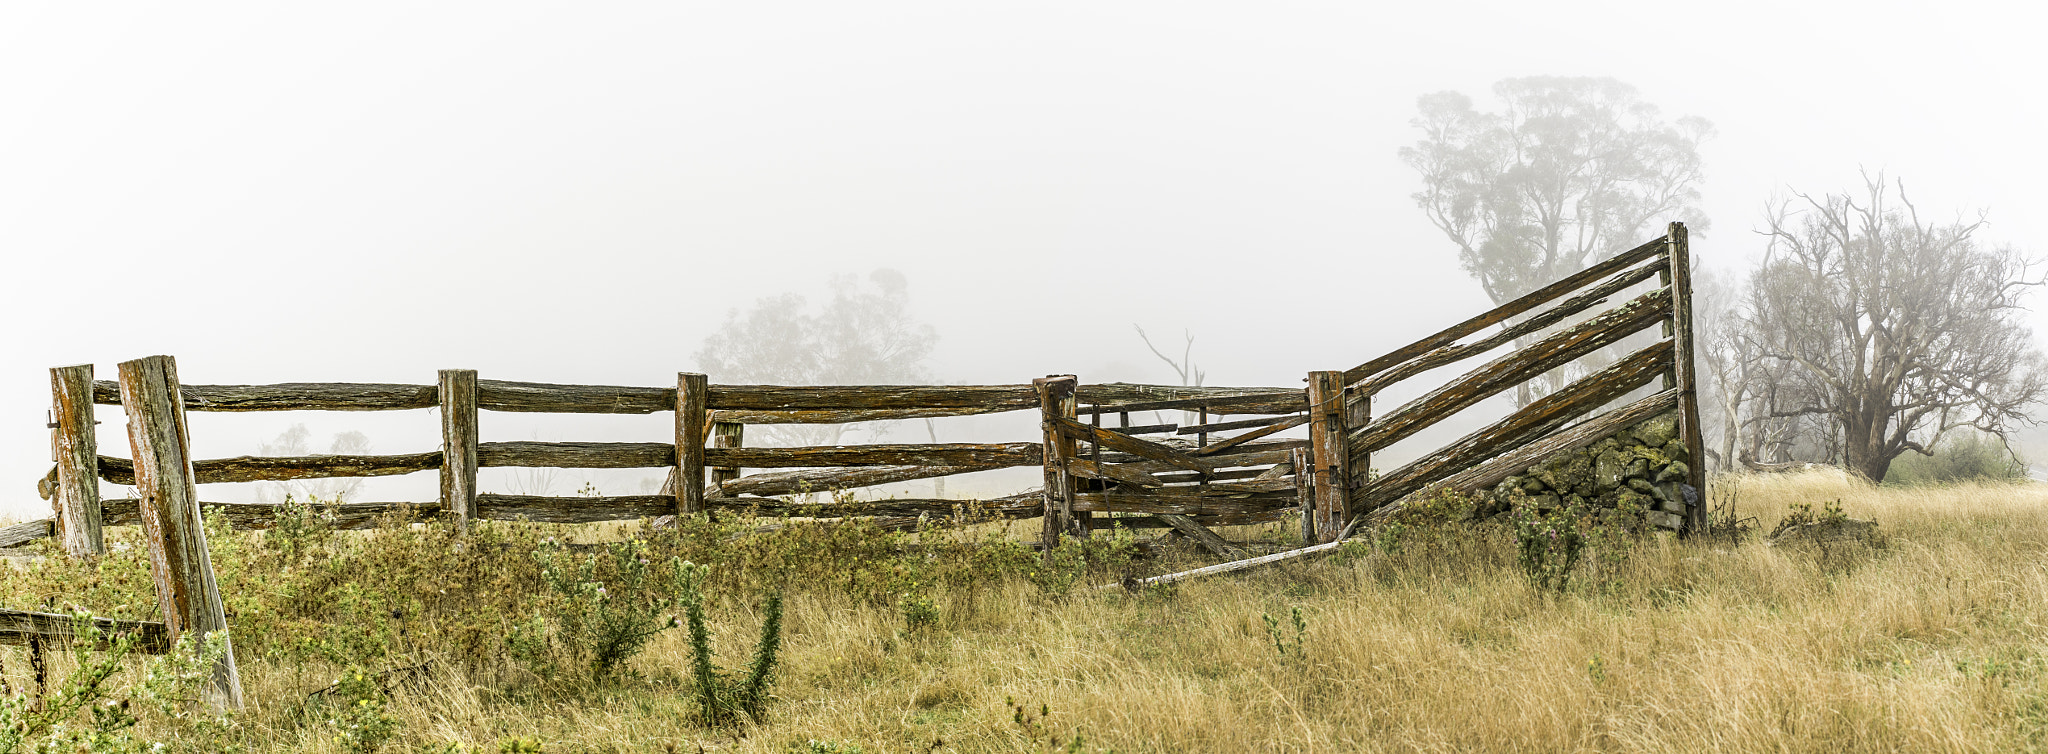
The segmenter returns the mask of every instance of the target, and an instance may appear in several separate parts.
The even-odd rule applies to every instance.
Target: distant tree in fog
[[[824,385],[829,384],[922,384],[931,381],[927,360],[938,338],[932,326],[915,321],[909,311],[908,281],[900,272],[879,268],[864,279],[847,273],[831,278],[831,298],[815,310],[803,296],[791,293],[758,300],[752,310],[731,310],[722,326],[692,355],[713,382],[732,384]],[[750,431],[782,444],[836,444],[848,425],[763,425]]]
[[[2043,280],[2030,277],[2030,262],[2012,248],[1985,248],[1974,236],[1985,222],[1923,220],[1900,186],[1895,197],[1881,176],[1867,180],[1863,195],[1798,196],[1798,203],[1779,205],[1768,218],[1769,249],[1762,265],[1752,272],[1740,327],[1755,384],[1744,408],[1751,447],[1776,450],[1782,461],[1796,440],[1824,448],[1822,460],[1838,463],[1872,480],[1883,481],[1893,461],[1908,451],[1928,455],[1951,431],[1969,427],[2004,438],[2048,393],[2040,355],[2022,318],[2022,296]],[[1826,435],[1767,441],[1756,433],[1784,430],[1799,421],[1821,423]]]
[[[300,480],[264,484],[279,495],[309,496],[323,500],[342,500],[356,493],[363,484],[362,478],[339,478],[310,481]],[[312,434],[303,423],[295,423],[271,441],[259,443],[258,454],[265,456],[301,456],[316,455],[311,449]],[[368,455],[371,451],[370,441],[364,433],[351,430],[338,433],[331,437],[326,455]]]
[[[1415,126],[1425,132],[1422,141],[1400,150],[1400,157],[1420,174],[1424,188],[1412,196],[1432,223],[1454,243],[1462,266],[1498,306],[1656,236],[1669,220],[1687,221],[1695,232],[1707,229],[1697,205],[1703,173],[1698,146],[1713,130],[1706,120],[1690,116],[1666,123],[1655,106],[1641,100],[1635,87],[1610,78],[1530,77],[1501,80],[1492,87],[1503,109],[1484,113],[1463,93],[1447,91],[1421,96]],[[1542,385],[1523,385],[1516,393],[1517,404],[1528,404],[1542,387],[1559,387],[1565,375],[1559,372]]]
[[[1399,154],[1423,178],[1423,190],[1412,196],[1431,220],[1457,247],[1461,262],[1495,304],[1502,304],[1648,239],[1669,220],[1686,220],[1698,232],[1706,226],[1697,207],[1703,165],[1697,147],[1713,130],[1707,120],[1691,116],[1665,123],[1655,106],[1640,100],[1636,88],[1610,78],[1527,77],[1501,80],[1492,88],[1504,107],[1500,112],[1480,112],[1466,94],[1446,91],[1420,97],[1416,125],[1425,137]]]

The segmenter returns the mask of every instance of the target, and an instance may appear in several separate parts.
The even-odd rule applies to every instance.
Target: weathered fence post
[[[53,404],[54,445],[58,484],[53,500],[55,533],[67,555],[78,558],[102,555],[105,551],[102,524],[101,501],[98,488],[97,453],[93,392],[93,365],[85,364],[50,369]]]
[[[1075,396],[1077,378],[1071,375],[1033,379],[1033,384],[1040,398],[1042,416],[1044,488],[1042,493],[1044,510],[1042,542],[1048,554],[1057,546],[1060,536],[1069,533],[1086,533],[1077,529],[1073,510],[1074,498],[1073,484],[1065,462],[1075,454],[1075,441],[1059,431],[1052,420],[1056,418],[1074,419],[1079,413]]]
[[[443,442],[442,447],[443,459],[440,475],[440,501],[442,509],[452,518],[459,529],[465,530],[476,514],[479,431],[477,374],[476,370],[439,370],[438,399],[441,414]]]
[[[1682,222],[1672,222],[1668,228],[1667,239],[1669,263],[1669,278],[1672,291],[1671,335],[1674,348],[1670,387],[1678,390],[1680,435],[1688,448],[1687,467],[1689,471],[1687,482],[1696,492],[1688,507],[1686,527],[1688,531],[1703,531],[1707,525],[1704,446],[1698,411],[1692,314],[1693,292],[1690,277],[1688,230]]]
[[[678,373],[675,410],[675,433],[677,484],[677,512],[679,516],[697,513],[704,509],[705,491],[705,445],[708,416],[708,379],[706,375],[694,373]]]
[[[172,641],[189,631],[202,641],[209,633],[228,630],[224,608],[211,565],[191,463],[189,437],[174,360],[168,356],[152,356],[119,364],[119,390],[128,421],[141,517],[162,613]],[[215,665],[207,700],[217,706],[237,710],[243,706],[242,690],[231,646]]]
[[[713,446],[722,449],[739,448],[743,446],[745,424],[737,422],[721,422],[712,423]],[[717,492],[723,484],[739,477],[742,469],[735,467],[713,467],[710,473],[710,487]],[[717,493],[722,496],[723,491]]]
[[[1295,448],[1291,452],[1298,506],[1302,517],[1302,542],[1306,545],[1315,543],[1316,538],[1312,456],[1308,450],[1301,448]]]
[[[1308,406],[1310,432],[1314,466],[1315,528],[1317,542],[1327,542],[1337,537],[1349,519],[1350,476],[1347,461],[1348,449],[1342,371],[1316,371],[1309,373]]]

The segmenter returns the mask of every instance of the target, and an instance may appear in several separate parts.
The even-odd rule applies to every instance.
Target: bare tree
[[[2040,357],[2020,316],[2023,295],[2044,281],[2030,277],[2030,262],[2010,247],[1987,249],[1975,239],[1985,220],[1938,222],[1923,220],[1900,184],[1895,195],[1883,178],[1866,176],[1864,195],[1797,196],[1775,207],[1768,219],[1770,244],[1763,264],[1751,274],[1742,334],[1756,382],[1746,420],[1759,438],[1790,421],[1824,421],[1825,437],[1770,438],[1783,450],[1797,443],[1875,481],[1883,480],[1893,460],[1907,451],[1925,454],[1950,431],[1966,426],[2004,438],[2009,429],[2030,421],[2026,410],[2048,396]]]
[[[1181,381],[1181,386],[1202,386],[1207,373],[1192,361],[1192,347],[1195,339],[1190,332],[1184,330],[1184,346],[1182,355],[1178,361],[1166,355],[1150,341],[1149,337],[1142,327],[1134,323],[1134,329],[1151,352],[1159,359],[1175,371]],[[1192,412],[1182,412],[1182,424],[1193,424],[1196,420],[1196,414]]]
[[[1462,92],[1440,92],[1419,98],[1419,116],[1411,122],[1424,132],[1424,138],[1399,155],[1423,177],[1423,190],[1412,196],[1431,221],[1456,246],[1461,264],[1498,306],[1648,239],[1652,228],[1674,219],[1689,220],[1695,234],[1708,228],[1697,205],[1703,173],[1698,146],[1713,131],[1707,120],[1689,116],[1668,124],[1630,85],[1610,78],[1530,77],[1501,80],[1492,89],[1504,107],[1498,113],[1480,112]],[[1538,386],[1526,385],[1517,391],[1516,402],[1525,405],[1537,396]],[[1569,375],[1557,373],[1546,383],[1554,389]]]

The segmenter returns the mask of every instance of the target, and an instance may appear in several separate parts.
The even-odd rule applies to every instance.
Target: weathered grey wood
[[[1364,428],[1355,430],[1349,440],[1349,451],[1354,454],[1377,451],[1505,390],[1609,345],[1663,320],[1669,314],[1671,298],[1669,289],[1658,289],[1519,351],[1507,355],[1474,370],[1447,385],[1411,401]]]
[[[56,456],[57,487],[53,506],[60,545],[69,556],[76,558],[96,557],[106,552],[101,521],[93,390],[93,365],[85,364],[50,369],[53,404],[54,451]]]
[[[78,621],[70,615],[0,609],[0,645],[24,645],[38,639],[47,644],[67,647],[78,637]],[[134,650],[146,654],[164,654],[172,646],[164,623],[94,617],[89,620],[99,632],[104,646],[111,644],[113,639],[131,635],[135,637]]]
[[[694,373],[679,373],[677,379],[674,432],[675,441],[673,461],[677,469],[677,515],[689,515],[704,510],[705,490],[705,455],[709,423],[707,403],[709,395],[709,383],[706,375]]]
[[[1346,446],[1347,429],[1344,424],[1345,410],[1343,373],[1335,371],[1315,371],[1308,374],[1308,397],[1310,425],[1310,449],[1315,476],[1312,485],[1314,497],[1314,529],[1318,541],[1328,541],[1350,518],[1349,503],[1350,477],[1347,471],[1350,453]]]
[[[1104,429],[1126,435],[1135,436],[1149,434],[1161,434],[1172,433],[1179,428],[1179,424],[1164,424],[1129,426],[1108,427]],[[1100,417],[1101,413],[1093,416]]]
[[[227,412],[297,410],[354,411],[400,410],[430,408],[436,404],[436,391],[433,385],[362,383],[286,383],[266,385],[191,385],[180,388],[185,410]],[[98,381],[93,384],[93,402],[106,405],[120,405],[122,400],[114,381]]]
[[[877,421],[981,415],[1023,410],[1027,408],[1000,404],[989,406],[919,408],[863,409],[760,410],[720,409],[710,411],[712,421],[748,424],[838,424]]]
[[[1194,410],[1207,408],[1212,414],[1286,414],[1298,412],[1305,396],[1301,389],[1273,387],[1188,387],[1110,383],[1081,386],[1082,402],[1089,404],[1078,409],[1079,415],[1165,410]]]
[[[719,421],[714,417],[712,429],[714,447],[727,449],[743,447],[745,424],[731,421]],[[742,469],[734,467],[715,467],[710,470],[709,487],[714,490],[722,490],[723,486],[740,477]],[[718,494],[734,494],[721,492]]]
[[[1311,442],[1307,440],[1283,440],[1247,444],[1233,448],[1231,452],[1202,457],[1214,463],[1219,470],[1234,467],[1258,466],[1283,462],[1291,457],[1289,451],[1294,448],[1307,448]],[[1162,462],[1146,460],[1127,454],[1114,454],[1104,453],[1103,462],[1120,464],[1136,470],[1152,473],[1180,470],[1180,467]]]
[[[741,477],[718,486],[718,493],[725,496],[755,495],[768,496],[807,492],[842,490],[1003,468],[999,466],[934,466],[905,465],[901,466],[867,466],[760,473]]]
[[[1177,514],[1161,514],[1157,517],[1213,554],[1228,559],[1236,559],[1243,557],[1243,551],[1227,542],[1217,534],[1186,516]]]
[[[1469,344],[1454,344],[1443,346],[1367,379],[1352,387],[1368,395],[1377,393],[1389,386],[1413,376],[1467,359],[1511,343],[1517,339],[1540,331],[1605,302],[1613,295],[1650,279],[1667,266],[1661,260],[1650,265],[1627,271],[1588,291],[1479,341]]]
[[[1512,318],[1585,286],[1602,277],[1620,272],[1628,266],[1651,258],[1664,250],[1664,243],[1661,238],[1596,264],[1582,271],[1494,309],[1346,371],[1343,380],[1345,384],[1354,384],[1375,374]]]
[[[18,547],[38,539],[54,536],[55,524],[54,519],[39,519],[0,527],[0,548],[11,548]]]
[[[1037,405],[1036,391],[1030,385],[879,385],[845,386],[716,385],[713,389],[709,405],[711,409],[773,411],[966,408],[1004,410],[1028,409]]]
[[[439,468],[442,462],[442,453],[428,452],[415,454],[359,456],[353,455],[292,456],[247,456],[193,461],[193,467],[197,483],[211,483],[290,480],[299,479],[400,475]],[[135,480],[132,460],[101,455],[97,459],[97,472],[100,478],[117,485],[133,485]]]
[[[1096,512],[1118,512],[1158,514],[1229,515],[1263,511],[1292,509],[1296,497],[1293,492],[1225,495],[1221,494],[1202,494],[1188,487],[1186,492],[1170,490],[1135,492],[1079,492],[1075,494],[1075,509]]]
[[[1650,382],[1671,365],[1672,342],[1661,341],[1524,407],[1502,420],[1466,436],[1440,450],[1384,475],[1358,500],[1361,513],[1393,501],[1480,462],[1548,435],[1576,418],[1583,416]]]
[[[1263,467],[1220,470],[1210,475],[1205,476],[1196,472],[1179,472],[1149,473],[1149,477],[1159,482],[1169,485],[1233,480],[1243,480],[1263,478],[1269,479],[1286,476],[1285,472],[1270,476],[1271,468]],[[1135,464],[1109,464],[1124,470],[1134,470]]]
[[[1068,460],[1067,469],[1073,475],[1085,478],[1124,483],[1142,487],[1153,488],[1162,487],[1164,482],[1150,474],[1134,470],[1122,465],[1098,462],[1077,458]]]
[[[504,412],[646,414],[674,411],[675,392],[673,388],[648,387],[575,385],[488,380],[478,380],[476,384],[476,403],[479,408]]]
[[[1289,463],[1275,466],[1276,470],[1284,466],[1291,467],[1295,472],[1293,477],[1296,487],[1296,504],[1301,516],[1302,542],[1313,543],[1318,539],[1314,511],[1313,463],[1312,455],[1307,448],[1292,450],[1293,458]]]
[[[1666,240],[1672,289],[1675,295],[1671,319],[1675,358],[1671,374],[1677,390],[1680,434],[1689,450],[1687,483],[1700,493],[1699,503],[1689,507],[1685,529],[1694,532],[1706,530],[1708,511],[1704,502],[1706,458],[1698,407],[1693,314],[1693,293],[1690,269],[1688,230],[1681,221],[1669,224]]]
[[[475,518],[476,482],[479,465],[479,441],[478,414],[480,387],[475,370],[440,370],[437,394],[441,417],[443,459],[440,475],[440,503],[459,528],[466,528],[468,519]]]
[[[1041,462],[1043,470],[1042,503],[1043,517],[1040,544],[1049,553],[1057,546],[1061,537],[1070,534],[1086,535],[1075,515],[1075,485],[1065,463],[1075,457],[1075,445],[1069,434],[1061,431],[1061,422],[1072,422],[1078,408],[1076,394],[1078,379],[1071,375],[1033,379],[1033,385],[1041,412]]]
[[[1257,567],[1332,551],[1342,546],[1344,541],[1340,540],[1298,549],[1180,572],[1141,579],[1132,579],[1122,583],[1103,585],[1098,590],[1123,588],[1135,591],[1148,586],[1171,583],[1200,577],[1241,571]]]
[[[552,523],[582,523],[649,518],[675,514],[678,507],[676,495],[660,495],[584,497],[551,497],[484,493],[477,497],[478,517],[495,520],[521,520]]]
[[[782,448],[712,448],[705,451],[706,463],[715,466],[737,466],[751,468],[790,468],[840,466],[907,465],[1004,467],[1038,465],[1043,459],[1039,443],[972,444],[964,443],[941,443],[937,444],[887,444]]]
[[[1265,427],[1295,420],[1300,415],[1281,415],[1253,419],[1213,423],[1206,423],[1194,426],[1179,427],[1174,433],[1178,435],[1185,435]],[[1118,429],[1128,434],[1136,434],[1130,430]]]
[[[1201,457],[1217,457],[1225,451],[1253,441],[1309,423],[1312,417],[1308,414],[1304,413],[1287,417],[1282,421],[1211,444],[1193,451],[1192,454]]]
[[[121,400],[129,419],[128,428],[136,470],[141,516],[162,613],[172,639],[189,632],[199,639],[228,627],[203,528],[190,457],[189,440],[175,364],[169,356],[153,356],[121,363],[118,370]],[[215,666],[207,697],[217,706],[236,710],[243,706],[240,680],[231,650]]]
[[[1441,490],[1470,493],[1489,488],[1556,454],[1582,448],[1659,414],[1673,410],[1677,405],[1676,391],[1664,391],[1498,456],[1484,463],[1452,475],[1425,488],[1419,493],[1425,497]],[[1375,525],[1386,521],[1417,497],[1412,495],[1380,507],[1364,515],[1365,524]]]
[[[1114,431],[1090,426],[1066,417],[1053,417],[1046,420],[1053,430],[1067,438],[1090,441],[1104,447],[1182,468],[1203,473],[1212,473],[1218,469],[1217,464],[1165,445],[1120,434]]]
[[[433,518],[445,515],[437,503],[393,502],[354,502],[350,503],[324,503],[312,506],[312,510],[334,529],[374,529],[382,518],[392,515],[402,515],[409,518]],[[211,512],[217,510],[232,528],[243,530],[260,530],[272,528],[282,507],[279,503],[234,503],[200,502],[202,511]],[[104,520],[111,526],[140,524],[139,502],[132,498],[116,498],[103,501],[102,508]]]
[[[514,441],[506,442],[480,443],[477,447],[478,465],[488,467],[621,468],[653,468],[670,467],[675,464],[675,445],[668,443],[559,442]]]

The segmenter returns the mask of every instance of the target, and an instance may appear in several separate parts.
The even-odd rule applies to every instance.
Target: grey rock
[[[1600,453],[1595,460],[1594,480],[1597,488],[1600,492],[1610,491],[1622,485],[1627,466],[1624,461],[1624,457],[1618,450],[1611,448]]]
[[[1689,478],[1689,468],[1685,463],[1674,461],[1658,472],[1654,480],[1657,484],[1663,484],[1669,482],[1682,481]]]
[[[1654,494],[1655,487],[1649,480],[1639,477],[1633,477],[1628,480],[1628,487],[1637,492],[1644,494]]]
[[[1677,436],[1676,415],[1667,414],[1646,421],[1634,428],[1633,433],[1644,445],[1655,448],[1660,448],[1672,441]]]
[[[1645,521],[1653,526],[1674,530],[1683,529],[1683,517],[1671,513],[1660,511],[1651,511],[1645,514]]]

